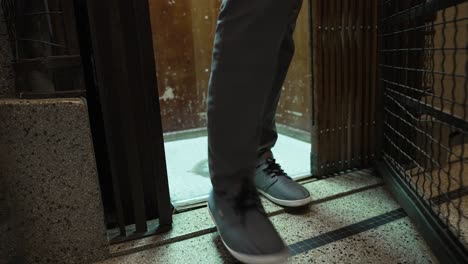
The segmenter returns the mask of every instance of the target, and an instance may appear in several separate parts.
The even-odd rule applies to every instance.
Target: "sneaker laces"
[[[266,168],[263,169],[270,177],[274,177],[283,176],[288,178],[291,179],[284,171],[274,158],[267,158],[265,161],[266,165],[267,164]]]

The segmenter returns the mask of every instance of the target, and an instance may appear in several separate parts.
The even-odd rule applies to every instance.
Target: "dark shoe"
[[[241,192],[236,194],[219,193],[211,192],[208,201],[208,208],[212,218],[216,225],[223,244],[234,257],[241,262],[255,264],[286,263],[288,256],[287,248],[279,235],[268,218],[263,207],[253,184],[251,187],[245,186]]]
[[[264,160],[259,162],[256,169],[255,184],[259,192],[272,202],[279,205],[287,207],[300,207],[309,204],[312,200],[309,191],[301,185],[297,183],[286,174],[276,162],[274,158],[269,157]]]

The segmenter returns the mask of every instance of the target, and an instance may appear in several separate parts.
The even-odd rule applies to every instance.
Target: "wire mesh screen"
[[[74,9],[74,1],[70,0],[0,0],[8,30],[8,34],[11,41],[14,58],[13,64],[16,74],[17,96],[23,98],[60,97],[75,96],[80,96],[84,94],[84,87],[76,28]]]
[[[466,248],[468,244],[468,90],[467,86],[468,1],[442,0],[382,0],[380,4],[381,15],[380,22],[380,72],[384,103],[383,140],[383,158],[387,163],[398,171],[399,175],[439,218]]]

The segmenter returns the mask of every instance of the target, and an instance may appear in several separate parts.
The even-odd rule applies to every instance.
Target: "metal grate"
[[[76,28],[74,9],[74,1],[66,0],[44,0],[40,1],[20,0],[0,0],[8,30],[14,57],[13,65],[16,72],[17,95],[21,98],[73,97],[81,96],[85,93]]]
[[[380,4],[381,15],[380,22],[380,81],[383,92],[383,160],[398,172],[398,176],[430,210],[465,248],[468,248],[468,118],[467,56],[468,0],[382,0]]]
[[[313,57],[313,105],[312,144],[312,173],[317,176],[330,174],[350,169],[370,167],[374,162],[377,144],[375,111],[377,72],[377,2],[373,0],[313,0],[311,4],[311,46]]]

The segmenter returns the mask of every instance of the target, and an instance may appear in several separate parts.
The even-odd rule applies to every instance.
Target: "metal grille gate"
[[[16,93],[18,98],[44,98],[67,97],[78,97],[86,95],[83,77],[79,46],[76,31],[76,25],[73,2],[68,0],[49,0],[39,1],[17,0],[0,0],[0,4],[3,11],[14,56],[13,64],[16,74]]]
[[[378,97],[377,80],[377,1],[371,0],[316,0],[311,2],[311,18],[313,66],[313,100],[312,156],[311,161],[313,175],[319,176],[355,168],[370,167],[375,159],[377,142],[376,131],[377,123],[375,102]]]
[[[456,246],[460,246],[463,253],[468,247],[468,89],[467,85],[468,1],[446,0],[384,0],[380,2],[380,20],[380,82],[383,93],[383,159],[386,165],[393,170],[393,177],[411,193],[414,199],[422,205],[447,232],[446,236],[453,239]]]

